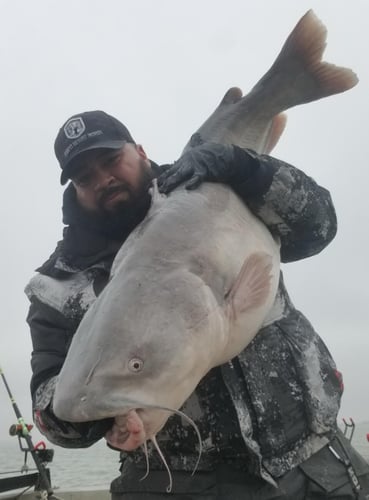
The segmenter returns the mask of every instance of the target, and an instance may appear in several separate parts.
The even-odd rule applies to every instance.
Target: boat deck
[[[111,495],[108,491],[104,490],[78,491],[62,491],[56,490],[53,497],[50,497],[50,500],[54,499],[57,500],[111,500]],[[4,495],[0,494],[0,500],[13,500],[17,499],[22,500],[40,500],[40,496],[35,492],[24,493],[24,494],[20,496],[21,490],[16,492],[8,493]]]

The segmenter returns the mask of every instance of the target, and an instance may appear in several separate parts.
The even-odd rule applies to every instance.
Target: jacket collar
[[[149,204],[141,208],[140,212],[128,221],[122,218],[122,225],[111,230],[107,230],[103,220],[97,216],[91,215],[80,206],[77,200],[74,186],[70,182],[63,195],[63,222],[66,226],[63,231],[63,239],[59,242],[55,251],[49,259],[37,270],[46,274],[70,274],[91,267],[101,267],[110,269],[113,260],[120,247],[131,232],[144,218],[149,208]],[[151,165],[155,177],[159,174],[161,167],[151,161]]]

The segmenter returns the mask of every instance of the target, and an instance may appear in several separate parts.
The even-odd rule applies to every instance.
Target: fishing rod
[[[20,437],[24,438],[28,446],[28,449],[23,451],[29,451],[31,454],[39,473],[39,483],[41,491],[41,498],[57,498],[53,496],[53,490],[45,467],[41,459],[40,459],[38,450],[34,447],[30,433],[31,426],[27,425],[12,394],[1,366],[0,367],[0,374],[8,394],[18,421],[17,427],[15,425],[15,433]]]

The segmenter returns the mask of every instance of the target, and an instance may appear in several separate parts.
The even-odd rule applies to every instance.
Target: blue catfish
[[[165,424],[171,412],[179,409],[211,368],[226,362],[245,348],[267,321],[275,299],[279,276],[279,243],[230,188],[225,185],[206,183],[192,192],[179,187],[168,196],[160,195],[154,182],[152,189],[152,205],[145,219],[131,234],[118,253],[114,262],[109,283],[84,317],[74,337],[57,383],[54,401],[54,412],[61,419],[78,422],[117,417],[126,432],[126,440],[121,448],[127,450],[134,449],[152,439]],[[357,83],[357,77],[351,70],[335,66],[321,61],[325,45],[326,29],[310,10],[299,22],[288,38],[274,64],[245,97],[239,88],[230,88],[215,111],[196,133],[200,140],[235,144],[261,152],[271,152],[285,126],[283,111],[294,106],[348,90]]]

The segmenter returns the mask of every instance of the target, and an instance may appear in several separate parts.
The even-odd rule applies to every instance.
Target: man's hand
[[[250,170],[255,168],[258,164],[257,155],[249,150],[243,150],[237,148],[238,154],[235,155],[236,146],[219,144],[208,142],[187,151],[171,166],[167,168],[158,178],[158,187],[160,192],[167,193],[185,181],[185,189],[195,189],[203,182],[207,181],[224,183],[232,185],[238,182],[243,182],[250,174]]]

